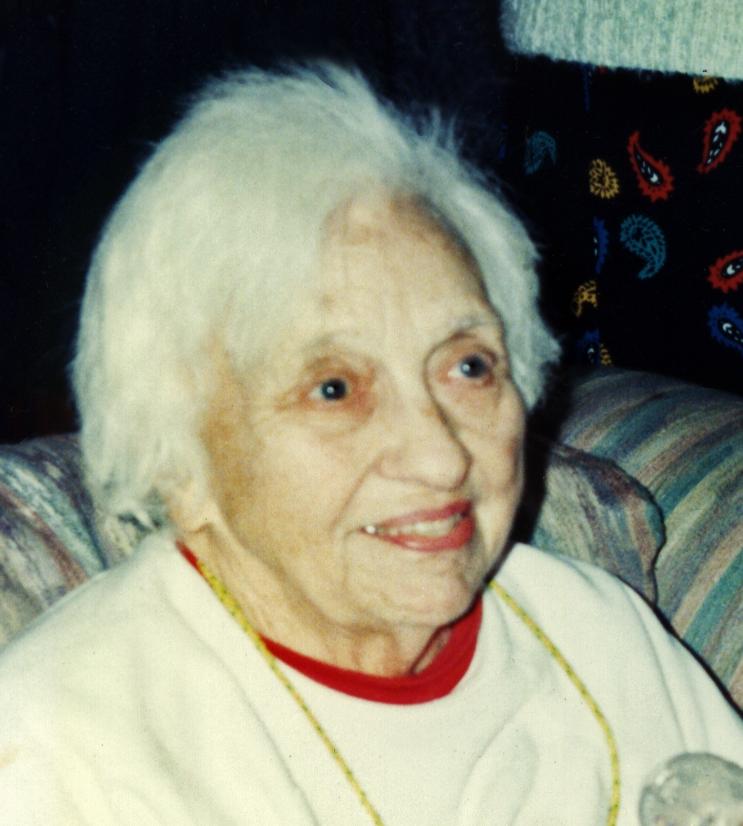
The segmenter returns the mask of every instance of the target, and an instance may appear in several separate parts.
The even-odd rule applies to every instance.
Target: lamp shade
[[[617,68],[628,68],[711,76],[743,80],[743,0],[501,0],[501,22],[504,39],[508,47],[517,54],[544,55],[552,58]]]

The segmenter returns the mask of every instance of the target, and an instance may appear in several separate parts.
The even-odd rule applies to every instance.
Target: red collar
[[[449,638],[432,663],[419,673],[397,677],[383,677],[340,668],[306,656],[267,638],[262,638],[269,650],[277,659],[315,681],[342,693],[370,701],[403,705],[427,702],[444,697],[452,691],[464,676],[473,658],[482,619],[482,599],[480,596],[466,614],[452,625]],[[178,548],[185,559],[201,574],[197,557],[185,546],[178,542]]]

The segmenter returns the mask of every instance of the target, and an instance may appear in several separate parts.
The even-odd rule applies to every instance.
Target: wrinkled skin
[[[260,633],[302,653],[342,667],[383,675],[407,674],[427,664],[447,638],[447,626],[466,611],[505,549],[522,485],[523,404],[509,373],[502,323],[486,299],[478,275],[468,256],[431,218],[411,202],[386,200],[353,203],[333,216],[315,277],[293,307],[288,335],[279,336],[238,376],[225,352],[215,347],[214,366],[219,381],[202,434],[212,464],[208,501],[175,500],[172,515],[183,540],[219,573]],[[461,547],[431,551],[400,546],[371,527],[421,510],[436,511],[457,502],[468,502],[476,530]]]

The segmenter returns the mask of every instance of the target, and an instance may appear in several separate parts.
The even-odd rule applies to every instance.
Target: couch
[[[561,378],[549,405],[534,416],[528,448],[526,496],[515,530],[516,536],[548,551],[592,561],[618,575],[653,605],[664,622],[684,641],[737,704],[743,707],[743,398],[651,374],[604,368]],[[104,519],[84,487],[76,435],[70,434],[36,439],[0,448],[0,646],[71,589],[124,559],[136,545],[144,529],[134,521]]]

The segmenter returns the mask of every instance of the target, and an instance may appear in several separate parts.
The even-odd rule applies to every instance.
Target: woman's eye
[[[479,380],[489,377],[492,373],[493,366],[491,359],[482,354],[474,353],[466,356],[458,361],[454,369],[457,374],[468,379]]]
[[[314,398],[325,401],[339,401],[344,399],[348,396],[350,389],[348,382],[341,378],[330,378],[317,385],[310,394]]]

